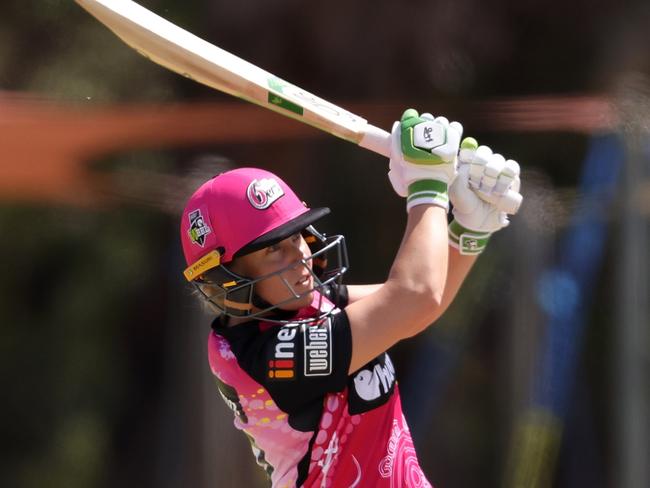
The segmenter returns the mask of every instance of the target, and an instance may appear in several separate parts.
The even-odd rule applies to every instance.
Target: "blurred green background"
[[[398,345],[393,352],[406,411],[424,472],[436,487],[650,487],[650,339],[648,333],[648,219],[650,215],[650,4],[646,1],[430,1],[228,2],[148,0],[141,4],[205,39],[386,129],[409,106],[461,121],[467,133],[521,163],[525,205],[508,228],[494,237],[449,313],[425,334]],[[386,277],[405,224],[404,204],[391,191],[383,158],[280,116],[226,96],[167,71],[137,55],[72,1],[47,0],[35,3],[4,0],[0,17],[0,366],[4,395],[0,407],[0,485],[4,487],[257,487],[265,484],[244,437],[237,431],[211,380],[205,352],[210,320],[183,281],[184,264],[176,232],[184,200],[204,180],[226,168],[253,164],[278,173],[311,205],[333,209],[320,229],[346,235],[351,264],[348,283],[378,282]]]

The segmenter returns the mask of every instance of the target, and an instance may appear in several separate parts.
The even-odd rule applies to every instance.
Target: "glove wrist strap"
[[[448,210],[449,206],[448,187],[447,183],[442,181],[428,179],[426,180],[420,180],[412,182],[408,187],[407,206],[407,213],[413,206],[424,204],[431,204],[436,205]]]
[[[474,231],[464,227],[455,219],[448,225],[449,245],[459,250],[460,255],[478,255],[482,253],[486,247],[492,233],[486,232]]]

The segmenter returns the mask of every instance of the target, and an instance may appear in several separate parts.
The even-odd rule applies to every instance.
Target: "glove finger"
[[[446,161],[452,161],[457,155],[460,144],[460,140],[462,133],[462,127],[458,122],[453,122],[448,125],[446,135],[447,139],[444,145],[431,151],[433,153],[438,155]],[[444,117],[439,117],[435,120],[442,119],[448,123]],[[457,129],[460,125],[460,131]]]
[[[449,126],[449,121],[446,117],[442,116],[441,116],[434,118],[435,122],[436,122],[442,125],[446,128]]]
[[[519,176],[515,176],[512,183],[509,189],[515,192],[520,193],[521,185],[520,177]]]
[[[475,155],[476,150],[474,149],[464,148],[460,150],[459,155],[459,159],[458,157],[459,164],[467,164],[469,165],[473,163]]]
[[[484,145],[480,145],[476,150],[475,155],[475,159],[474,164],[480,164],[484,166],[488,163],[493,154],[493,153],[490,147]]]
[[[508,172],[503,171],[498,177],[495,185],[492,192],[500,196],[504,194],[508,189],[511,185],[514,179],[515,178],[507,173]]]
[[[481,181],[483,177],[483,166],[473,163],[468,166],[470,167],[469,174],[469,184],[471,188],[476,189],[480,188]]]
[[[470,137],[466,137],[461,142],[458,160],[459,164],[471,164],[474,158],[475,152],[478,147],[478,143],[474,138]],[[462,133],[462,125],[461,127],[461,135]]]
[[[504,173],[512,175],[513,179],[510,189],[519,193],[521,184],[520,179],[520,165],[515,161],[510,159],[506,161],[506,165],[504,169]]]
[[[504,169],[504,173],[511,175],[513,178],[520,175],[520,168],[519,164],[515,161],[511,159],[508,159],[505,163]]]
[[[452,146],[455,152],[457,153],[460,146],[460,142],[462,135],[463,129],[461,124],[457,122],[451,122],[448,129],[447,134],[447,143]]]
[[[479,189],[486,193],[490,193],[493,191],[499,176],[505,166],[505,158],[501,155],[495,152],[489,159],[484,168],[484,172],[483,177],[480,183]]]
[[[400,122],[404,123],[409,121],[412,119],[417,119],[419,118],[419,114],[416,110],[411,108],[412,109],[406,109],[403,113]],[[415,120],[414,123],[417,123],[417,120]]]
[[[518,179],[519,169],[519,165],[515,161],[511,160],[505,161],[503,169],[499,175],[493,191],[495,194],[502,195],[506,193],[511,186],[516,176]]]
[[[458,176],[462,177],[462,181],[464,181],[466,187],[469,188],[468,181],[469,181],[469,177],[470,165],[466,164],[458,166],[457,176]]]
[[[458,133],[459,141],[462,136],[463,131],[463,127],[461,123],[455,121],[451,121],[449,125],[450,129],[451,129],[457,133]]]
[[[475,152],[471,163],[469,181],[470,186],[475,189],[480,189],[481,181],[484,175],[485,167],[492,155],[491,149],[487,146],[479,146]]]
[[[463,134],[463,126],[456,122],[452,122],[447,129],[447,142],[443,148],[439,148],[444,151],[446,157],[444,158],[448,161],[452,160],[458,153],[458,149],[460,146],[460,139]],[[443,117],[437,117],[440,118],[445,118]]]
[[[501,199],[501,196],[494,194],[496,193],[483,191],[479,189],[475,189],[477,190],[473,190],[480,199],[485,202],[493,206],[497,206],[498,201]]]
[[[426,112],[421,114],[420,113],[420,118],[428,120],[435,120],[434,116],[430,113]]]
[[[516,192],[519,192],[520,184],[519,174],[520,170],[519,164],[513,160],[507,160],[503,170],[495,186],[494,192],[503,195],[510,189]]]

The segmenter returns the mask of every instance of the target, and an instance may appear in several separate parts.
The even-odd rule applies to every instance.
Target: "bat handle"
[[[390,159],[391,136],[389,132],[368,123],[364,129],[363,135],[359,143],[360,146]],[[496,204],[498,209],[511,215],[516,214],[520,207],[522,202],[522,196],[517,192],[510,190],[502,196]]]
[[[390,159],[391,137],[390,133],[373,125],[367,124],[364,129],[362,138],[358,144],[362,147],[384,156]]]

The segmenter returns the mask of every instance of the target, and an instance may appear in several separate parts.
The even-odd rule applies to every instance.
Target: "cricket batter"
[[[249,438],[257,463],[264,469],[273,487],[431,487],[421,469],[402,410],[394,366],[386,351],[397,342],[419,334],[438,319],[448,307],[491,234],[508,225],[507,215],[496,208],[500,198],[509,190],[519,192],[519,166],[468,137],[461,145],[462,125],[408,109],[393,127],[389,179],[398,196],[406,198],[407,222],[403,240],[384,284],[344,286],[341,279],[348,266],[343,236],[323,236],[312,226],[329,208],[308,208],[279,177],[261,169],[241,168],[223,173],[203,184],[190,199],[182,215],[181,241],[188,266],[184,273],[217,314],[208,341],[209,362],[222,397],[234,414],[234,425]],[[453,205],[453,218],[448,226],[449,200]]]

